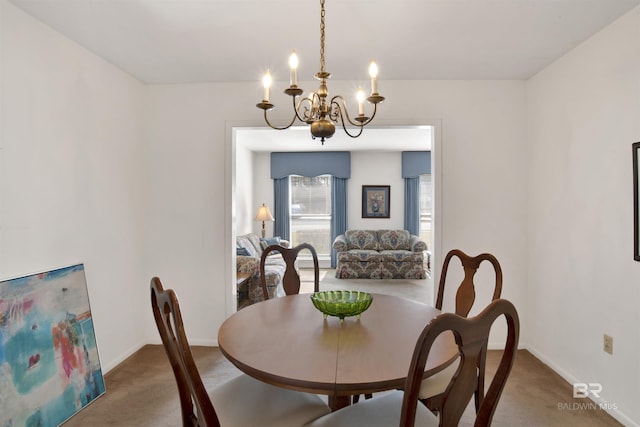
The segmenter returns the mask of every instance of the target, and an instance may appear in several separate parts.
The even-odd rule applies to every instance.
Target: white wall
[[[631,144],[640,140],[640,7],[635,9],[553,64],[528,82],[527,93],[529,109],[528,192],[529,227],[527,308],[530,321],[524,327],[534,353],[571,381],[602,383],[602,399],[618,407],[617,415],[625,424],[640,423],[640,365],[638,361],[640,343],[638,303],[640,299],[640,263],[633,261],[633,201]],[[613,356],[603,352],[603,336],[606,332],[614,338]]]
[[[253,197],[252,210],[250,214],[250,219],[254,218],[259,206],[264,202],[269,208],[274,215],[274,194],[273,181],[270,176],[270,153],[260,152],[254,153],[254,167],[250,173],[254,191],[251,197]],[[265,223],[265,236],[273,236],[274,222],[269,221]],[[253,221],[252,232],[261,235],[262,222],[258,221]]]
[[[235,125],[261,125],[260,112],[254,105],[260,94],[259,84],[162,85],[147,87],[146,152],[149,164],[149,179],[155,186],[150,190],[148,228],[148,275],[159,274],[180,292],[188,329],[195,343],[215,343],[217,329],[231,309],[233,267],[232,206],[237,196],[231,192],[231,181],[235,177],[231,129]],[[503,263],[505,278],[505,297],[512,299],[524,314],[526,228],[524,154],[525,149],[524,106],[524,82],[475,82],[441,81],[437,82],[384,82],[385,108],[379,113],[381,119],[402,124],[429,123],[440,120],[442,124],[442,192],[443,252],[458,246],[472,253],[487,251],[494,253]],[[332,81],[332,90],[344,91],[348,83]],[[225,221],[220,220],[220,207],[225,211]],[[157,336],[150,332],[150,340]],[[254,182],[254,191],[260,191]]]
[[[402,175],[401,152],[382,153],[368,152],[351,152],[352,177],[348,182],[349,209],[348,216],[348,229],[404,229],[404,182]],[[362,185],[390,185],[390,218],[362,218]]]
[[[259,233],[259,231],[254,229],[254,224],[258,224],[253,219],[257,211],[258,204],[256,204],[253,191],[254,173],[257,166],[254,162],[254,153],[238,144],[236,147],[236,158],[235,162],[236,168],[235,174],[236,180],[235,192],[236,196],[236,201],[235,205],[236,211],[236,219],[235,223],[237,236],[252,232]]]
[[[28,16],[8,2],[1,0],[0,5],[1,97],[0,176],[0,277],[9,278],[82,262],[85,266],[89,296],[102,367],[106,371],[139,347],[149,334],[138,326],[148,314],[148,278],[141,275],[143,236],[142,230],[145,186],[142,144],[142,108],[143,86],[134,79]]]

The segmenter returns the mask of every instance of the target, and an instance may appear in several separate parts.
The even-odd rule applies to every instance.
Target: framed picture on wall
[[[633,206],[634,210],[634,260],[640,261],[640,208],[639,191],[640,181],[639,171],[640,149],[640,142],[632,143],[633,169],[633,188],[634,202]]]
[[[362,218],[390,218],[390,185],[362,185]]]

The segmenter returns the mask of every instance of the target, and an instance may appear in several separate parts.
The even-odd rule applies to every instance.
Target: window
[[[427,243],[431,242],[432,224],[432,196],[433,192],[432,187],[432,178],[431,174],[420,175],[420,237],[424,239]]]
[[[293,246],[307,242],[315,248],[319,258],[325,258],[330,257],[331,241],[331,176],[325,175],[314,177],[305,177],[294,175],[290,177],[290,220],[291,242]]]

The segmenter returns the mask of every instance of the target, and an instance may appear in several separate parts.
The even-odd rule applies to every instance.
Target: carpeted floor
[[[178,397],[174,377],[162,346],[148,345],[141,349],[105,376],[106,393],[65,423],[64,427],[134,426],[138,427],[179,426],[181,422]],[[595,405],[589,405],[589,400],[572,398],[572,389],[570,385],[527,351],[520,350],[495,415],[493,426],[560,426],[564,427],[619,426],[618,422]],[[332,278],[333,271],[324,272],[321,289],[348,289],[352,286],[371,292],[399,294],[420,300],[432,294],[432,285],[429,280],[394,284],[392,288],[381,286],[380,282],[361,280],[352,283]],[[217,347],[193,347],[193,353],[206,386],[211,388],[241,373],[221,354]],[[499,351],[489,351],[487,366],[487,384],[492,376],[500,356]],[[470,404],[460,425],[473,425],[473,404]]]

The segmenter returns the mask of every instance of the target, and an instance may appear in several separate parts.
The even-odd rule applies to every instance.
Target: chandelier
[[[371,94],[365,99],[374,106],[371,117],[365,116],[364,111],[365,94],[361,88],[357,92],[358,110],[358,115],[352,119],[347,110],[346,103],[343,97],[338,94],[329,99],[327,80],[332,75],[325,71],[325,50],[324,46],[325,38],[325,0],[320,0],[321,9],[320,20],[320,71],[316,73],[314,77],[321,82],[316,92],[312,92],[306,97],[300,97],[304,91],[297,86],[297,75],[298,59],[294,50],[289,59],[290,71],[290,86],[283,92],[292,97],[294,114],[288,125],[281,127],[275,126],[268,120],[267,111],[275,107],[269,100],[269,93],[272,79],[269,71],[263,76],[264,100],[255,105],[264,111],[265,122],[272,128],[278,130],[288,129],[298,120],[309,125],[313,139],[320,138],[323,145],[326,138],[330,138],[335,132],[336,123],[340,124],[348,136],[356,138],[361,135],[364,127],[372,121],[375,116],[378,103],[382,102],[385,98],[379,95],[377,87],[377,79],[378,69],[376,63],[372,61],[369,68],[369,73],[371,80]],[[351,132],[347,127],[347,123],[356,129]]]

